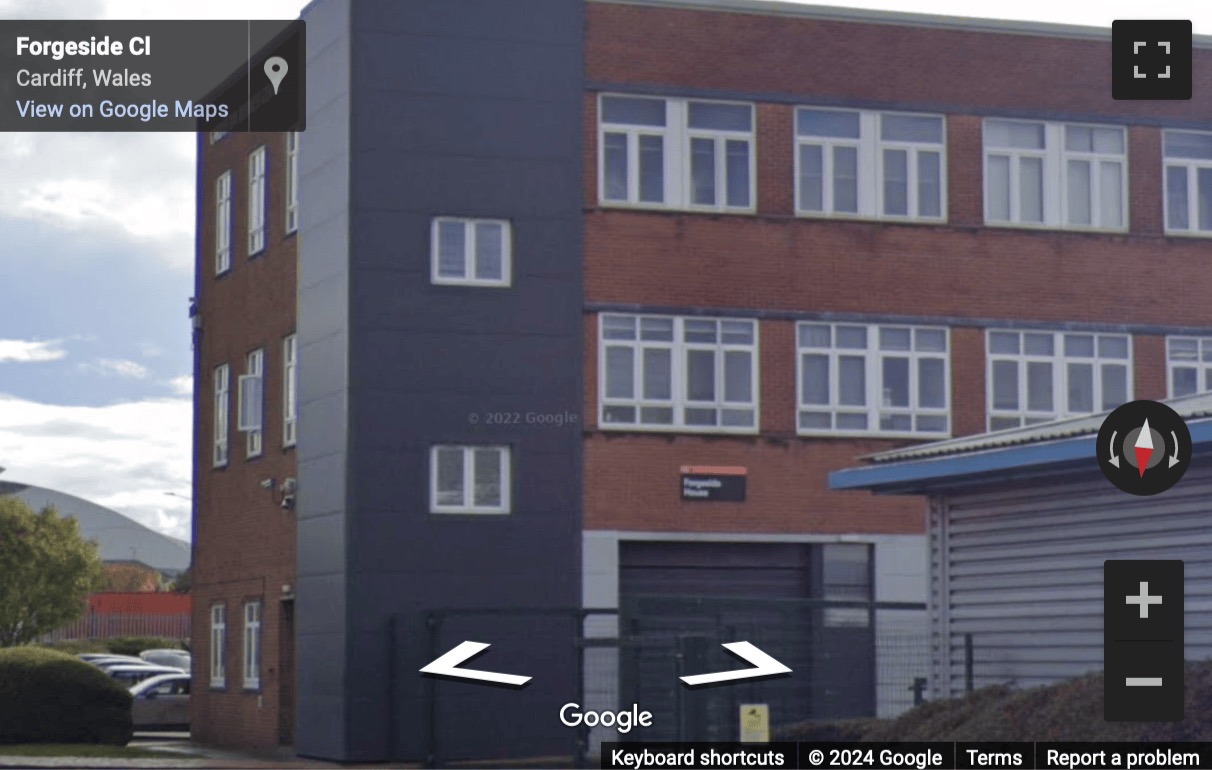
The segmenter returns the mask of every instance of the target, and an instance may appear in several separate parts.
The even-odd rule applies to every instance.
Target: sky
[[[3,479],[50,487],[103,504],[163,533],[187,540],[190,532],[192,363],[188,306],[193,287],[194,136],[181,133],[36,134],[0,133],[0,465]],[[1114,19],[1191,18],[1195,34],[1212,35],[1212,3],[1205,0],[1021,0],[997,3],[974,0],[838,0],[824,5],[987,18],[1002,18],[1109,27]],[[159,19],[286,19],[297,17],[304,0],[0,0],[0,18]]]

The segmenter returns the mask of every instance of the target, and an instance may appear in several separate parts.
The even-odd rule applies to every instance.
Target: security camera
[[[284,510],[288,510],[293,509],[295,500],[294,494],[284,494],[280,505]]]
[[[275,485],[275,481],[271,478],[268,478],[261,481],[260,484],[261,488],[266,489],[273,489]]]
[[[282,486],[282,490],[285,495],[293,495],[297,488],[297,480],[293,477],[288,477],[284,479]]]

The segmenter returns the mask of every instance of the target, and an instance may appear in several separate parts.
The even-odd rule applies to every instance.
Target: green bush
[[[131,712],[132,698],[129,691],[98,669],[63,652],[41,648],[25,646],[0,649],[0,744],[43,743],[91,743],[126,745],[133,735]]]
[[[106,653],[110,652],[105,640],[73,639],[39,644],[38,646],[74,655],[86,653]]]
[[[136,656],[143,651],[153,649],[180,649],[182,645],[180,640],[166,638],[148,637],[115,637],[105,641],[109,652],[115,654]]]

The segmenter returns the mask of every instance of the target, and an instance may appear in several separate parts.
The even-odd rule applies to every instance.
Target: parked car
[[[145,663],[140,665],[115,666],[104,670],[108,675],[128,687],[161,674],[184,674],[179,668],[152,665]]]
[[[103,655],[98,655],[88,658],[80,657],[87,662],[95,666],[101,667],[109,665],[122,664],[134,664],[145,663],[142,659],[132,656],[105,654]]]
[[[189,729],[190,675],[182,672],[158,675],[142,681],[129,688],[133,697],[132,706],[132,720],[136,730],[161,729]]]
[[[141,652],[139,656],[144,661],[158,665],[175,667],[190,673],[192,666],[192,658],[189,652],[181,649],[154,649]]]

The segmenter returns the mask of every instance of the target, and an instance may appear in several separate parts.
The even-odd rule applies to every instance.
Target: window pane
[[[825,405],[829,404],[829,358],[824,355],[804,355],[801,358],[802,364],[801,402],[805,404],[814,404]]]
[[[1100,164],[1100,218],[1099,225],[1105,227],[1123,227],[1123,168],[1121,162],[1103,161]]]
[[[691,350],[686,353],[687,363],[687,378],[686,387],[687,399],[693,401],[715,401],[715,352],[708,350]]]
[[[866,430],[868,427],[867,413],[844,413],[837,416],[837,428],[840,430]]]
[[[687,425],[696,426],[713,426],[717,424],[718,414],[718,410],[713,408],[688,408],[684,410],[684,421]]]
[[[634,399],[634,349],[627,347],[609,346],[606,350],[606,371],[605,394],[607,398]]]
[[[603,164],[604,182],[603,187],[604,195],[607,200],[627,200],[627,174],[628,166],[627,143],[627,135],[620,133],[606,133],[603,138]]]
[[[659,136],[641,135],[639,139],[639,199],[643,202],[664,202],[664,138]]]
[[[1010,221],[1010,160],[1007,156],[991,155],[988,159],[987,167],[988,171],[988,178],[986,182],[986,190],[989,219],[999,221]]]
[[[815,136],[826,137],[859,138],[859,113],[827,110],[818,110],[802,109],[797,111],[797,131],[800,136]]]
[[[1123,129],[1117,128],[1094,128],[1093,133],[1093,148],[1095,152],[1120,154],[1124,152],[1124,145],[1125,133]]]
[[[925,408],[944,408],[946,404],[946,389],[944,361],[932,357],[918,360],[918,396],[919,406]]]
[[[437,450],[437,504],[448,506],[463,506],[464,454],[462,450],[450,448]]]
[[[657,99],[628,97],[604,96],[602,100],[602,121],[608,123],[619,123],[635,125],[656,126],[664,126],[666,119],[665,100]]]
[[[1212,230],[1212,169],[1200,167],[1197,171],[1197,188],[1198,230]]]
[[[501,451],[496,449],[475,449],[474,454],[474,505],[496,507],[501,505]]]
[[[908,358],[890,357],[885,357],[882,363],[882,406],[886,408],[906,408],[910,406],[909,387],[909,362]]]
[[[1121,358],[1126,359],[1128,356],[1128,340],[1126,337],[1114,336],[1099,336],[1098,343],[1099,356],[1107,358]]]
[[[642,354],[643,358],[643,399],[648,400],[672,400],[672,352],[664,349],[645,349]]]
[[[1091,224],[1091,209],[1090,162],[1083,160],[1069,160],[1067,166],[1068,221],[1070,224],[1087,225]]]
[[[1190,367],[1175,367],[1172,371],[1172,380],[1173,396],[1178,397],[1193,394],[1198,391],[1198,376],[1197,369]]]
[[[1029,355],[1053,355],[1055,350],[1055,337],[1051,334],[1028,333],[1024,335],[1024,352]]]
[[[1166,188],[1167,224],[1168,228],[1178,230],[1189,229],[1188,172],[1185,167],[1170,166],[1166,168]]]
[[[1193,361],[1198,360],[1198,341],[1194,339],[1182,338],[1171,338],[1168,342],[1168,357],[1170,361]]]
[[[989,334],[989,347],[991,353],[1012,354],[1018,354],[1020,350],[1020,335],[1013,332],[994,332]]]
[[[892,141],[941,143],[943,131],[942,119],[937,117],[898,115],[881,115],[881,139]]]
[[[890,215],[908,215],[908,153],[903,150],[885,150],[883,154],[884,188],[884,213]]]
[[[1070,363],[1067,368],[1068,374],[1068,410],[1075,413],[1089,413],[1094,411],[1094,393],[1093,366],[1089,364],[1076,364]]]
[[[941,216],[941,154],[936,152],[917,152],[918,168],[918,215],[922,216],[935,217]]]
[[[715,192],[715,141],[707,138],[692,138],[691,143],[691,171],[692,203],[700,205],[714,205],[716,201]]]
[[[1108,410],[1113,409],[1128,401],[1128,374],[1126,365],[1116,364],[1104,364],[1101,368],[1102,400],[1102,410]]]
[[[867,328],[859,326],[838,326],[836,330],[838,348],[857,349],[865,349],[867,346]]]
[[[753,322],[747,321],[720,321],[720,334],[721,342],[727,344],[752,344],[754,340],[755,326]]]
[[[831,346],[831,331],[830,326],[810,324],[803,324],[798,327],[799,342],[800,346],[819,347],[827,348]]]
[[[686,342],[707,343],[717,343],[717,322],[713,320],[693,319],[689,319],[684,322],[684,337]]]
[[[1020,418],[1014,417],[990,417],[990,430],[995,431],[1020,427],[1021,423]]]
[[[946,352],[946,334],[944,331],[935,329],[918,329],[914,331],[914,345],[915,349],[921,352]]]
[[[738,131],[752,131],[752,107],[747,105],[724,104],[708,102],[690,102],[688,118],[690,128]]]
[[[802,210],[811,211],[823,211],[824,206],[823,197],[823,148],[818,145],[802,145],[799,149],[800,171],[799,205]]]
[[[602,318],[602,331],[604,339],[616,339],[631,340],[635,339],[636,327],[636,318],[632,316],[619,316],[607,315]]]
[[[857,166],[857,148],[849,147],[835,147],[833,153],[833,210],[838,212],[857,213],[858,209],[857,196],[858,185],[857,180],[858,175]]]
[[[746,351],[729,350],[724,352],[724,402],[753,402],[752,374],[753,370],[752,359],[752,354]]]
[[[629,423],[635,422],[635,408],[631,407],[612,405],[608,405],[603,407],[603,422],[608,424]]]
[[[727,206],[746,207],[750,206],[750,176],[749,145],[748,141],[726,140]]]
[[[1053,371],[1052,364],[1047,362],[1027,362],[1027,409],[1034,411],[1052,411],[1054,407],[1053,380]]]
[[[1043,162],[1042,158],[1025,157],[1020,159],[1020,220],[1027,222],[1043,222]]]
[[[867,404],[866,393],[865,359],[851,356],[843,356],[838,359],[839,373],[839,391],[838,404],[853,406],[863,406]]]
[[[986,122],[985,133],[986,140],[989,146],[1031,149],[1044,149],[1044,123],[1027,123],[991,120]]]
[[[640,320],[640,339],[647,341],[673,341],[673,318],[647,317]]]
[[[1011,361],[994,361],[992,370],[993,390],[993,409],[1017,410],[1019,406],[1019,390],[1018,363]]]
[[[1083,152],[1093,152],[1093,136],[1091,128],[1080,126],[1067,126],[1065,131],[1066,149],[1070,151]]]
[[[879,347],[883,350],[888,350],[907,351],[911,349],[910,338],[911,329],[899,328],[881,327],[879,330]]]
[[[440,221],[438,229],[439,250],[438,257],[438,274],[442,277],[449,277],[460,278],[465,276],[465,258],[466,238],[464,222]]]
[[[1064,354],[1068,356],[1076,356],[1091,357],[1095,355],[1094,337],[1091,335],[1083,335],[1067,334],[1064,338]]]
[[[1204,134],[1175,131],[1166,131],[1164,135],[1165,156],[1174,158],[1212,159],[1212,134]]]
[[[475,277],[479,279],[492,280],[501,280],[504,276],[503,256],[504,252],[504,228],[499,223],[476,223],[476,252]]]

